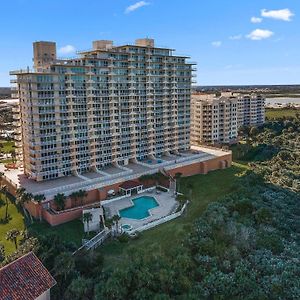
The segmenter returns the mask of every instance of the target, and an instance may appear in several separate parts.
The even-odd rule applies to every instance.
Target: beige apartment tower
[[[238,101],[235,97],[230,98],[224,97],[209,97],[201,95],[193,95],[192,98],[191,123],[191,143],[195,145],[204,144],[228,144],[236,142],[238,133],[237,117],[238,111]]]
[[[244,95],[228,93],[224,93],[220,96],[199,94],[192,94],[191,117],[191,144],[196,145],[204,144],[207,145],[219,145],[236,143],[238,138],[238,129],[244,126],[260,126],[264,124],[265,120],[265,99],[263,96],[254,94],[248,95]]]
[[[19,118],[24,171],[28,177],[37,181],[42,181],[70,175],[83,176],[87,172],[101,173],[102,169],[110,165],[125,166],[130,162],[141,161],[151,158],[156,158],[173,153],[177,154],[190,148],[190,104],[191,98],[192,64],[187,61],[188,57],[173,55],[173,49],[155,47],[153,39],[140,39],[133,45],[114,46],[112,41],[94,41],[92,50],[80,52],[77,59],[57,60],[55,42],[34,42],[34,70],[16,71],[10,73],[17,76],[15,82],[16,95],[20,100],[20,109]]]

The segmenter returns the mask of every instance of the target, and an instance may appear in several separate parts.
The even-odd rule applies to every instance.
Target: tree
[[[87,224],[88,234],[89,232],[89,222],[91,222],[93,218],[93,217],[92,213],[88,212],[87,212],[83,214],[83,222],[86,223],[87,223]]]
[[[0,172],[0,186],[1,188],[3,178],[5,174],[2,172]],[[1,144],[0,143],[0,145],[1,145]]]
[[[119,220],[122,218],[118,215],[114,215],[112,218],[112,221],[115,223],[116,227],[116,231],[118,235],[119,232]]]
[[[177,185],[176,183],[176,192],[179,192],[180,188],[180,178],[182,177],[182,173],[178,172],[179,173],[176,173],[174,177],[176,181]]]
[[[36,195],[33,197],[34,201],[41,205],[42,202],[46,200],[46,198],[44,194],[39,194],[37,195]],[[40,207],[39,214],[39,219],[41,222],[42,218],[42,207]]]
[[[66,196],[62,193],[58,193],[58,194],[54,196],[54,202],[56,205],[59,211],[60,210],[64,210],[65,206]]]
[[[91,278],[85,278],[81,276],[77,278],[72,280],[71,284],[69,285],[65,294],[65,299],[80,300],[87,300],[92,299],[93,289],[93,282]]]
[[[16,163],[16,151],[15,150],[11,150],[10,152],[11,158],[13,163]]]
[[[25,208],[25,204],[33,200],[33,195],[31,193],[27,193],[25,189],[23,188],[21,188],[17,190],[16,197],[16,204],[21,206],[23,210],[25,216],[30,217],[32,224],[33,222],[31,214],[28,214]]]
[[[83,200],[86,196],[87,198],[88,193],[84,190],[80,190],[77,192],[77,196],[80,200],[80,205],[83,206]]]
[[[8,189],[6,185],[5,185],[1,187],[1,192],[3,195],[5,199],[5,220],[8,220],[8,210],[9,202],[7,192],[8,194]]]
[[[143,175],[139,177],[139,181],[143,184],[147,186],[150,180],[151,182],[153,179],[153,175],[149,174],[144,174],[146,175]]]
[[[77,206],[78,195],[78,191],[71,193],[71,195],[69,197],[72,199],[70,200],[74,200],[75,205],[73,206]]]
[[[12,229],[6,233],[6,240],[8,240],[12,242],[14,242],[16,250],[18,249],[17,240],[18,236],[20,235],[20,231],[17,229]]]
[[[74,258],[70,252],[63,252],[56,257],[54,261],[54,265],[53,269],[55,277],[56,276],[62,276],[66,282],[66,280],[68,275],[72,273],[74,271],[75,267],[75,263]]]
[[[5,250],[4,245],[0,243],[0,265],[5,259]]]

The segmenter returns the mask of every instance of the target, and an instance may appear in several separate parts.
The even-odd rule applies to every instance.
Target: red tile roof
[[[136,181],[130,180],[128,181],[127,181],[121,184],[120,187],[121,188],[125,190],[127,190],[138,187],[144,185]]]
[[[34,300],[56,284],[55,280],[34,253],[30,252],[11,263],[7,265],[0,269],[0,300]]]

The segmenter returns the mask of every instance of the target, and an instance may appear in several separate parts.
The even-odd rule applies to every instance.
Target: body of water
[[[144,196],[131,200],[134,204],[134,206],[120,210],[119,213],[121,217],[133,219],[143,219],[151,215],[149,213],[149,209],[159,206],[158,205],[158,204],[154,197]]]
[[[300,97],[298,98],[281,97],[279,98],[266,98],[266,106],[286,106],[288,104],[292,104],[296,106],[300,106]]]

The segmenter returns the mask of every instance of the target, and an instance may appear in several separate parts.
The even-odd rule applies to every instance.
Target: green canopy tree
[[[77,193],[77,197],[78,197],[80,201],[80,205],[83,206],[83,201],[86,196],[87,198],[88,193],[84,190],[79,190]]]
[[[5,220],[8,220],[8,210],[9,202],[7,192],[8,194],[8,189],[6,185],[3,186],[2,185],[0,190],[3,196],[4,196],[5,202]]]
[[[17,229],[13,229],[9,230],[6,234],[6,239],[12,242],[14,242],[16,250],[18,249],[17,239],[20,234],[20,231]]]
[[[65,205],[66,197],[63,193],[59,193],[54,196],[54,202],[56,205],[58,209],[59,210],[63,210],[65,209]]]
[[[89,223],[92,221],[93,217],[92,213],[88,212],[87,212],[83,214],[83,222],[86,223],[87,223],[88,234],[90,232],[89,227]]]
[[[39,195],[35,195],[33,198],[33,200],[41,205],[42,202],[46,200],[46,198],[44,194],[37,194]],[[39,220],[42,221],[42,209],[40,209],[39,214]]]

